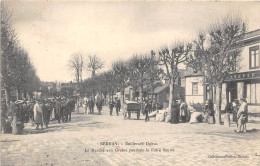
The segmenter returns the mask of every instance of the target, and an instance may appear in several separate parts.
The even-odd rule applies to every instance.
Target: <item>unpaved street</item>
[[[248,123],[248,130],[256,129],[256,132],[251,132],[238,134],[233,132],[235,124],[231,124],[230,128],[223,126],[204,124],[187,124],[189,123],[172,124],[152,121],[145,123],[143,115],[140,120],[135,120],[135,114],[131,120],[123,120],[122,115],[118,116],[109,116],[109,112],[107,106],[103,110],[103,115],[86,115],[82,114],[83,110],[81,109],[79,114],[74,112],[72,116],[72,122],[60,124],[53,120],[49,128],[37,132],[35,128],[27,124],[25,128],[25,134],[21,135],[17,135],[7,134],[1,135],[1,166],[7,166],[20,165],[24,166],[37,165],[60,165],[64,166],[71,165],[79,166],[84,165],[136,165],[199,165],[260,165],[260,144],[259,140],[260,136],[259,127],[259,121],[254,121],[254,123]]]

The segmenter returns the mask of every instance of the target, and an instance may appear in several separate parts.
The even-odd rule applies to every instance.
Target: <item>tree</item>
[[[11,90],[16,90],[17,94],[17,99],[20,99],[20,93],[26,94],[35,90],[36,90],[35,85],[39,85],[40,81],[36,74],[35,70],[33,66],[30,61],[27,51],[19,44],[15,31],[13,28],[13,23],[12,16],[9,12],[7,6],[3,3],[1,3],[1,13],[2,17],[1,18],[1,51],[1,80],[2,82],[1,87],[5,88],[6,102],[9,103]]]
[[[195,43],[195,51],[194,55],[189,58],[189,62],[190,66],[201,72],[204,76],[204,82],[205,82],[216,87],[214,91],[217,94],[214,100],[216,108],[216,124],[221,124],[222,85],[225,79],[230,75],[230,71],[234,70],[234,64],[238,70],[239,61],[241,57],[242,45],[241,39],[243,38],[246,31],[246,23],[240,16],[231,14],[226,16],[222,19],[217,21],[211,25],[208,31],[199,34],[197,41]],[[205,47],[205,43],[208,43],[208,47]]]
[[[154,51],[152,49],[150,57],[148,57],[148,65],[149,71],[148,69],[146,73],[148,80],[147,78],[147,83],[150,90],[151,97],[153,100],[153,95],[155,87],[154,84],[156,81],[160,79],[160,74],[161,76],[164,72],[160,67],[159,69],[159,64],[160,62]],[[154,106],[154,102],[152,102],[152,109]]]
[[[97,70],[101,69],[104,65],[104,62],[99,58],[95,55],[89,55],[86,61],[86,66],[87,70],[91,71],[92,75],[91,75],[93,79],[95,77]],[[92,96],[95,101],[95,96],[94,98],[96,91],[95,93],[94,85],[93,88],[93,92]]]
[[[179,75],[178,68],[179,70],[179,65],[185,62],[189,53],[190,53],[192,46],[191,48],[191,44],[186,44],[183,42],[177,41],[171,46],[173,47],[168,47],[166,46],[159,50],[159,58],[162,64],[166,69],[166,73],[170,80],[170,90],[169,103],[169,107],[172,111],[173,102],[174,84]],[[176,116],[176,112],[174,112],[175,117]]]
[[[81,90],[82,76],[83,67],[84,63],[82,55],[79,53],[76,53],[72,54],[70,58],[68,63],[69,67],[73,72],[73,73],[75,76],[76,81],[78,85],[78,90],[82,91]]]
[[[97,89],[97,83],[95,79],[91,77],[92,78],[89,78],[83,81],[82,85],[83,93],[87,95],[89,97],[93,95],[94,94],[94,90]]]
[[[92,75],[92,77],[94,77],[97,71],[98,70],[103,68],[104,64],[104,62],[99,58],[95,55],[89,55],[86,61],[86,64],[87,70],[91,71]]]
[[[112,65],[113,70],[115,77],[119,84],[121,95],[121,105],[123,105],[124,99],[124,94],[125,88],[127,85],[127,81],[128,83],[129,77],[128,68],[125,62],[121,60],[117,60],[119,61],[115,61]]]
[[[108,92],[109,98],[113,98],[114,90],[115,92],[115,87],[117,87],[118,82],[116,81],[115,74],[113,70],[108,70],[110,71],[104,72],[104,73],[106,90]]]
[[[5,3],[1,3],[1,85],[5,90],[6,99],[6,103],[8,104],[10,100],[10,92],[14,82],[14,74],[13,76],[15,63],[13,62],[14,58],[14,56],[13,51],[17,42],[17,36],[13,28],[13,20],[12,16],[9,12],[7,7]]]
[[[149,69],[149,58],[145,55],[139,54],[141,55],[134,55],[129,61],[129,68],[131,72],[132,70],[132,78],[130,75],[130,78],[134,79],[131,81],[137,83],[137,84],[139,88],[139,94],[141,106],[141,110],[143,111],[143,94],[144,90],[143,90],[145,82],[146,81],[145,74]]]

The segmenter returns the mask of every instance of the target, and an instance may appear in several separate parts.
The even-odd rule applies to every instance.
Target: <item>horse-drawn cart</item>
[[[129,118],[131,117],[131,113],[135,113],[137,114],[137,118],[139,121],[140,115],[141,106],[138,102],[132,101],[126,101],[124,104],[124,114],[123,112],[124,119]]]

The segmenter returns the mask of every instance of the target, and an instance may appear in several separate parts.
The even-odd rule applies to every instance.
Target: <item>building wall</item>
[[[185,90],[185,97],[186,103],[204,103],[204,87],[202,83],[202,76],[192,76],[190,77],[186,77]],[[198,84],[198,94],[194,95],[193,93],[192,95],[192,84],[193,82],[197,82]]]
[[[258,93],[251,93],[253,92],[255,92],[259,91],[260,84],[259,79],[257,82],[257,79],[252,80],[248,80],[244,79],[246,80],[238,81],[237,85],[238,91],[238,99],[241,98],[246,98],[246,99],[248,102],[248,111],[251,113],[260,113],[260,96]],[[243,72],[258,71],[260,70],[260,68],[252,69],[250,69],[249,55],[250,55],[249,51],[251,47],[255,47],[256,46],[260,47],[260,43],[258,39],[258,42],[254,43],[244,47],[242,53],[240,65],[241,69],[240,68],[239,72]],[[253,101],[250,101],[250,97],[257,98]],[[255,85],[250,87],[250,83],[255,83]],[[250,89],[251,91],[251,92],[250,94]]]
[[[248,111],[249,113],[258,114],[259,117],[260,110],[260,106],[258,105],[259,106],[255,105],[248,105]]]
[[[231,85],[237,87],[233,89],[237,89],[232,93],[236,93],[236,99],[245,98],[248,102],[248,111],[251,113],[260,113],[260,96],[257,92],[259,91],[260,87],[260,83],[259,78],[252,79],[244,78],[245,79],[238,78],[240,79],[235,79],[231,81],[236,84]],[[190,76],[186,78],[185,95],[187,104],[188,103],[203,103],[204,101],[204,96],[205,94],[204,89],[202,84],[199,84],[198,89],[198,95],[192,95],[192,82],[196,82],[196,81],[200,82],[202,79],[202,77],[194,76]],[[254,71],[260,71],[260,68],[252,69],[250,69],[250,62],[249,57],[250,53],[249,52],[251,47],[259,46],[260,48],[260,44],[259,37],[258,39],[253,41],[254,42],[248,41],[246,46],[244,46],[241,55],[242,53],[240,60],[239,59],[239,64],[236,68],[237,71],[233,73],[247,72]],[[227,105],[227,102],[232,102],[229,94],[233,92],[228,91],[227,86],[227,82],[222,84],[222,100],[221,109],[224,110],[226,105]],[[228,100],[226,94],[226,93],[228,93]],[[255,100],[253,100],[249,98],[253,98]]]
[[[237,72],[243,72],[254,71],[259,70],[259,68],[257,69],[249,69],[249,48],[251,47],[258,46],[260,47],[259,41],[258,43],[250,45],[243,47],[243,50],[242,51],[240,65],[238,65],[242,68]]]

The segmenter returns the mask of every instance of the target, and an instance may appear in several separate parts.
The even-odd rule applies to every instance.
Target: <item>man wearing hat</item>
[[[115,102],[114,104],[113,98],[111,98],[108,104],[109,104],[110,114],[111,117],[113,114],[113,109]]]
[[[7,122],[8,121],[7,110],[6,102],[5,101],[1,101],[1,132],[4,133],[5,133],[6,129],[5,131]]]
[[[99,115],[101,115],[102,105],[103,104],[101,99],[99,97],[96,103],[96,105]]]
[[[150,120],[148,115],[150,111],[152,106],[151,105],[151,101],[147,100],[145,100],[144,107],[145,121],[146,122]]]
[[[91,97],[88,102],[88,103],[90,114],[94,114],[94,102],[92,98],[93,97]]]
[[[84,110],[84,114],[87,114],[88,101],[86,93],[85,96],[83,100]]]
[[[119,98],[117,98],[116,101],[115,106],[117,115],[118,117],[121,107],[121,102]]]

